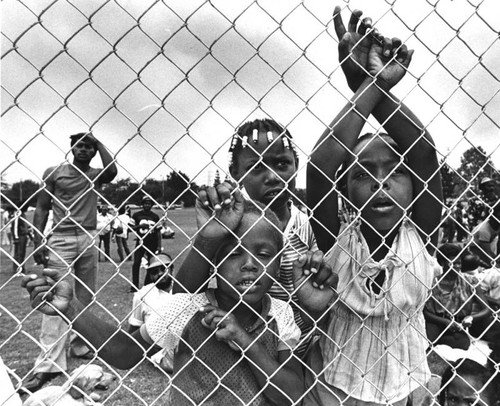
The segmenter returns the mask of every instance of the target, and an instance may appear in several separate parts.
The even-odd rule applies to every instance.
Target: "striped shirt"
[[[281,261],[280,272],[278,280],[272,287],[268,293],[273,297],[284,301],[290,304],[294,312],[295,320],[302,333],[300,343],[295,352],[299,357],[303,355],[310,340],[310,333],[313,325],[307,327],[300,314],[300,307],[293,283],[293,263],[300,255],[304,254],[309,250],[317,250],[317,244],[307,215],[292,204],[290,208],[291,216],[289,221],[283,233],[284,241],[284,247]]]
[[[367,244],[359,228],[359,222],[342,227],[336,244],[325,258],[339,278],[338,286],[339,300],[330,311],[330,320],[325,333],[320,341],[325,370],[324,378],[327,383],[361,401],[379,403],[396,402],[405,398],[414,390],[427,382],[430,376],[426,358],[427,339],[422,311],[431,288],[435,269],[438,265],[435,260],[427,251],[416,229],[409,221],[404,221],[385,259],[379,262],[373,261]],[[382,272],[386,274],[380,291],[374,285],[374,280]]]

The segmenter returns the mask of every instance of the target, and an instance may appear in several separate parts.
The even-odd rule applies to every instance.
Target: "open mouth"
[[[274,198],[279,195],[283,192],[283,189],[274,189],[265,193],[265,197],[266,197],[270,199]]]
[[[395,205],[393,201],[389,199],[377,199],[371,206],[372,210],[383,213],[389,211],[393,209]]]
[[[243,280],[245,281],[241,281],[236,284],[237,287],[240,288],[239,290],[245,293],[250,293],[256,290],[257,290],[260,285],[260,283],[255,281],[256,280]]]

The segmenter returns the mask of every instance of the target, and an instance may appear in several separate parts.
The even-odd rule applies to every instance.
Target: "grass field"
[[[11,369],[19,381],[30,372],[39,351],[37,344],[41,319],[41,314],[31,309],[27,292],[20,287],[20,278],[11,274],[12,264],[5,254],[8,247],[2,246],[0,266],[0,355],[7,367]],[[121,323],[126,328],[126,321],[132,305],[132,294],[128,293],[130,285],[132,262],[125,262],[122,266],[118,266],[119,259],[116,249],[116,245],[112,243],[111,255],[116,264],[108,262],[99,262],[98,292],[95,299],[100,305],[94,305],[94,310],[104,319]],[[149,361],[145,361],[132,371],[117,371],[120,377],[113,388],[103,393],[107,405],[160,405],[166,403],[164,390],[168,381],[168,376],[154,366]],[[163,240],[163,249],[173,257],[177,268],[185,256],[189,241],[196,230],[194,209],[183,209],[169,211],[167,224],[175,231],[175,238]],[[91,362],[103,365],[99,360],[83,361],[68,357],[68,371],[72,370],[85,362]],[[39,269],[31,258],[26,269]],[[65,378],[59,377],[51,381],[55,384],[62,384]],[[130,249],[135,245],[131,235],[128,240]],[[28,256],[34,247],[28,246]],[[142,272],[141,283],[144,277]]]

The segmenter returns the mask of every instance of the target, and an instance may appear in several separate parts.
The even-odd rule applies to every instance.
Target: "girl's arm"
[[[301,363],[298,360],[290,351],[279,351],[277,360],[270,357],[265,348],[260,343],[254,343],[244,354],[250,359],[249,365],[260,386],[264,388],[264,393],[267,399],[274,405],[278,406],[296,404],[303,394],[305,389]]]
[[[338,205],[338,196],[334,189],[336,173],[342,163],[348,159],[369,116],[393,86],[399,82],[405,74],[413,53],[404,46],[400,47],[400,41],[383,38],[383,45],[375,42],[372,43],[368,54],[367,69],[370,75],[365,75],[350,102],[346,104],[317,142],[308,165],[307,178],[307,199],[313,214],[312,219],[312,224],[319,247],[322,251],[328,251],[334,243],[339,230]]]
[[[175,276],[175,282],[173,288],[173,293],[193,293],[203,288],[209,278],[213,259],[222,241],[229,236],[232,231],[236,229],[243,215],[243,197],[240,191],[228,182],[224,182],[216,187],[210,187],[200,191],[195,205],[198,228],[198,233],[186,257]]]
[[[440,325],[445,327],[454,322],[450,321],[452,320],[436,315],[436,314],[425,309],[424,308],[423,312],[425,320],[434,324]]]
[[[470,315],[473,319],[473,322],[484,319],[491,315],[491,309],[487,306],[488,300],[485,293],[481,289],[478,285],[475,291],[474,297],[474,301],[478,306],[480,310],[477,312]]]
[[[32,307],[48,315],[62,315],[64,320],[76,331],[89,341],[92,346],[97,349],[100,357],[107,362],[120,369],[128,369],[138,364],[144,357],[149,345],[142,337],[138,331],[131,336],[116,325],[107,322],[96,316],[84,305],[74,297],[72,285],[60,272],[46,268],[42,271],[43,275],[30,274],[23,278],[22,284],[29,292]]]
[[[184,260],[175,276],[175,281],[173,285],[173,293],[195,293],[200,290],[205,290],[205,285],[209,279],[212,262],[217,250],[223,240],[218,238],[210,239],[204,238],[198,235],[195,239]]]
[[[418,197],[413,206],[412,219],[417,226],[420,233],[425,242],[429,237],[432,244],[427,244],[427,249],[432,253],[438,241],[438,225],[441,217],[442,203],[442,192],[439,166],[432,138],[415,115],[387,89],[384,93],[380,102],[373,110],[373,115],[395,141],[406,156],[412,173],[413,189],[413,196]],[[370,17],[361,20],[362,12],[358,10],[353,10],[347,31],[344,25],[340,13],[341,9],[337,5],[334,16],[334,24],[339,42],[339,60],[349,86],[355,92],[367,75],[369,60],[370,47],[373,42],[380,42],[384,53],[391,53],[391,49],[404,48],[399,39],[393,39],[391,46],[389,39],[381,37],[376,30],[372,30]]]
[[[372,78],[366,77],[363,82],[349,102],[342,109],[319,139],[314,148],[307,169],[307,201],[312,213],[311,223],[320,250],[326,252],[333,246],[341,224],[338,217],[338,196],[335,186],[335,176],[342,163],[346,161],[355,145],[358,137],[370,114],[382,98],[383,94],[380,88],[376,86]]]
[[[390,93],[387,93],[373,111],[374,116],[398,145],[401,150],[402,154],[406,156],[412,178],[413,190],[413,195],[416,199],[412,207],[411,218],[424,241],[430,241],[432,244],[426,244],[428,250],[432,255],[438,243],[438,233],[441,216],[443,198],[440,171],[435,147],[432,137],[419,120],[407,106]]]
[[[117,325],[109,323],[96,316],[85,306],[75,298],[64,315],[71,323],[71,328],[78,332],[90,342],[94,348],[98,349],[98,354],[100,358],[117,368],[125,370],[133,367],[141,361],[151,346],[142,337],[139,331],[135,331],[132,335],[128,334]]]

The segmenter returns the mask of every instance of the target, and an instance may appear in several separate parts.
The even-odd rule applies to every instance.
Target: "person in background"
[[[26,249],[28,241],[32,235],[31,232],[31,227],[27,220],[26,215],[27,206],[25,204],[21,204],[19,210],[14,215],[12,219],[11,226],[12,241],[14,246],[13,265],[13,274],[17,273],[20,269],[21,273],[25,273],[25,266],[24,262],[26,255]]]
[[[11,220],[14,218],[15,210],[12,206],[8,206],[2,213],[2,245],[8,245],[8,251],[12,256],[14,250],[12,238],[12,230],[10,224]]]
[[[36,263],[58,271],[61,278],[75,283],[75,292],[80,301],[86,305],[91,303],[96,286],[98,258],[95,240],[97,233],[97,206],[98,196],[97,189],[103,184],[111,182],[117,174],[117,169],[112,157],[103,144],[89,132],[70,135],[70,142],[73,159],[71,163],[64,163],[48,168],[43,175],[44,188],[39,192],[34,217],[34,258]],[[43,316],[39,341],[41,350],[31,374],[23,384],[24,389],[33,392],[56,376],[67,370],[66,345],[68,335],[68,327],[58,313]],[[73,356],[86,357],[92,354],[81,338],[75,336],[71,338],[70,351]],[[46,239],[44,234],[50,210],[54,211],[50,234]],[[92,168],[89,163],[99,153],[104,169]],[[71,273],[73,267],[75,279]]]
[[[426,331],[428,339],[433,345],[444,344],[454,348],[466,350],[470,347],[470,339],[466,329],[470,329],[471,334],[475,331],[480,336],[483,321],[488,319],[491,313],[486,304],[486,298],[484,294],[476,283],[461,272],[462,260],[462,248],[457,244],[446,243],[440,246],[436,254],[437,261],[442,268],[442,274],[436,276],[432,293],[425,306],[424,313],[426,321]]]
[[[108,206],[104,205],[100,209],[97,214],[97,228],[99,231],[99,242],[98,246],[99,250],[99,260],[106,262],[110,260],[110,251],[111,229],[112,225],[114,221],[114,216],[110,211]],[[104,246],[104,256],[101,256],[101,247],[102,243]]]
[[[142,209],[132,215],[131,228],[134,232],[136,236],[136,245],[134,253],[134,260],[132,268],[132,285],[129,292],[133,293],[139,290],[139,284],[140,268],[142,259],[145,255],[149,261],[154,254],[161,252],[161,228],[160,219],[158,215],[151,210],[154,203],[151,197],[146,195],[141,199]],[[144,285],[151,283],[151,279],[146,271]]]
[[[160,253],[153,256],[150,260],[146,270],[149,274],[151,279],[151,283],[144,286],[137,292],[134,295],[133,299],[132,312],[129,318],[129,333],[133,333],[143,325],[149,317],[157,312],[167,303],[171,296],[173,266],[172,259],[167,253]],[[149,350],[148,354],[153,356],[153,360],[157,360],[157,364],[166,372],[170,374],[173,370],[173,350],[162,350],[155,356],[154,354],[158,349]]]
[[[118,211],[118,215],[114,222],[113,221],[112,231],[117,247],[118,254],[121,262],[122,262],[126,259],[127,261],[131,261],[130,250],[128,246],[129,224],[131,219],[130,216],[130,209],[126,206],[121,206]]]
[[[468,202],[465,200],[460,200],[456,205],[454,209],[453,214],[455,220],[456,230],[456,236],[457,242],[461,242],[467,239],[469,235],[470,228],[469,218],[467,214],[468,206]]]
[[[489,177],[483,177],[479,184],[479,196],[476,195],[469,200],[468,215],[471,228],[475,227],[489,216],[491,208],[495,206],[499,199],[499,198],[496,192],[496,181]]]
[[[457,226],[454,219],[454,215],[452,205],[452,201],[447,201],[447,203],[443,210],[442,219],[443,217],[442,226],[442,237],[440,241],[441,243],[445,243],[449,242],[450,243],[454,242],[455,235],[457,230]]]
[[[498,204],[493,208],[493,212],[474,229],[471,234],[472,238],[469,249],[472,253],[478,256],[481,262],[481,266],[485,268],[489,268],[496,265],[497,247],[497,240],[500,233],[500,204]]]

